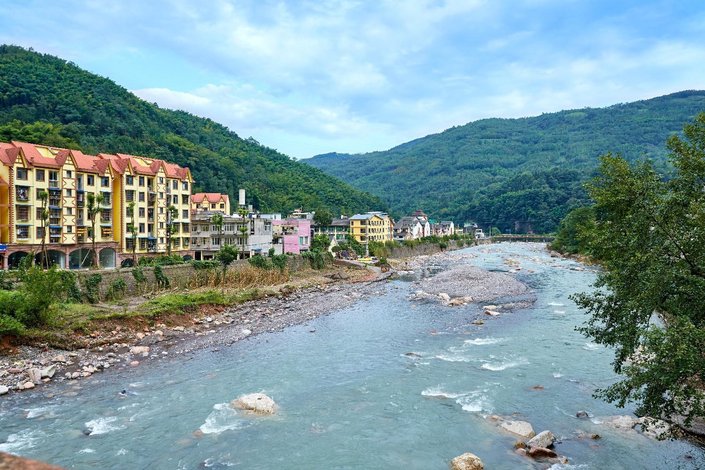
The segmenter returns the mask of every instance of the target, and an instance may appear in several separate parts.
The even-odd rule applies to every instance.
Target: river
[[[547,468],[513,452],[514,438],[486,418],[492,414],[529,421],[537,432],[549,428],[559,439],[555,450],[571,462],[554,468],[609,469],[705,467],[705,450],[687,441],[656,441],[634,431],[617,431],[601,423],[603,417],[631,412],[592,398],[593,390],[617,380],[610,366],[612,351],[592,343],[574,330],[585,318],[567,296],[589,288],[595,274],[572,261],[551,258],[538,244],[509,243],[463,249],[474,265],[492,270],[509,271],[508,258],[519,262],[518,278],[532,287],[536,300],[531,307],[491,317],[482,314],[481,306],[446,307],[435,302],[411,300],[414,275],[379,286],[381,292],[350,307],[281,332],[259,335],[216,350],[202,350],[185,357],[144,363],[137,369],[108,372],[78,383],[66,383],[40,390],[0,399],[0,449],[75,469],[199,469],[203,468],[282,469],[445,469],[452,458],[468,451],[480,456],[488,469]],[[254,418],[237,413],[226,405],[239,395],[259,391],[269,394],[281,406],[278,416]],[[575,418],[578,410],[588,410],[591,419]],[[470,323],[480,316],[486,321],[480,326]],[[581,437],[594,433],[601,435],[599,440]],[[443,270],[445,261],[440,261],[434,271]],[[448,254],[448,264],[458,254]]]

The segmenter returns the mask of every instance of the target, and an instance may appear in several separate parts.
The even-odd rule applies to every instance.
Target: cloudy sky
[[[597,107],[653,97],[685,89],[705,89],[705,3],[701,0],[666,1],[630,0],[310,0],[292,1],[241,0],[1,0],[0,41],[60,56],[90,71],[109,78],[143,98],[167,108],[181,109],[221,122],[243,137],[251,137],[296,159],[330,151],[361,152],[386,149],[412,139],[485,117],[520,117],[585,106]]]

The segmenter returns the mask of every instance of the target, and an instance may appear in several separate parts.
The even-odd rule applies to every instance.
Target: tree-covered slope
[[[242,139],[225,127],[211,120],[197,117],[185,112],[166,110],[142,100],[110,80],[87,72],[64,60],[13,46],[0,46],[0,140],[21,140],[37,143],[78,148],[87,153],[128,153],[164,159],[190,168],[196,181],[195,190],[226,193],[235,198],[240,187],[248,190],[248,200],[262,211],[289,211],[297,207],[312,209],[326,207],[337,213],[385,208],[379,199],[356,189],[310,166],[298,162],[251,139]]]
[[[494,225],[504,230],[527,229],[529,221],[534,231],[552,231],[568,210],[584,201],[586,197],[581,184],[593,173],[598,164],[598,157],[608,152],[621,154],[629,161],[644,158],[653,160],[658,167],[665,168],[667,151],[664,143],[671,134],[680,132],[684,123],[705,110],[705,91],[686,91],[647,100],[597,109],[591,108],[558,112],[523,119],[484,119],[412,141],[386,151],[358,155],[334,154],[320,155],[304,161],[359,188],[382,197],[394,213],[406,213],[419,208],[438,218],[460,221],[474,220],[484,225]]]

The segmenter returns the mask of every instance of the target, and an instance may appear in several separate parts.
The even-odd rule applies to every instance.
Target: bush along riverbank
[[[220,342],[231,342],[258,332],[274,330],[305,321],[313,315],[335,308],[356,297],[356,291],[362,288],[354,283],[369,281],[375,278],[376,272],[333,266],[331,257],[324,257],[323,262],[296,257],[270,258],[235,263],[196,262],[174,266],[168,265],[140,266],[127,270],[76,273],[25,265],[15,272],[2,274],[0,282],[0,395],[30,389],[50,381],[80,379],[112,367],[138,366],[141,360],[169,355],[176,344],[192,344],[178,349],[179,353],[198,347],[200,337],[209,338],[200,347],[210,345],[218,327],[229,327]],[[313,304],[304,300],[312,296],[318,298]]]

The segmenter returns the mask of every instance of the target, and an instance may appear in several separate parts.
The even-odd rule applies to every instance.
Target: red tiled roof
[[[37,167],[60,168],[65,162],[69,154],[69,150],[46,146],[53,150],[57,150],[58,152],[54,158],[43,157],[34,144],[26,143],[24,142],[12,141],[11,144],[20,149],[30,165]]]
[[[229,196],[225,194],[217,193],[196,193],[191,195],[191,201],[194,203],[201,203],[205,199],[207,199],[209,203],[229,202]]]

